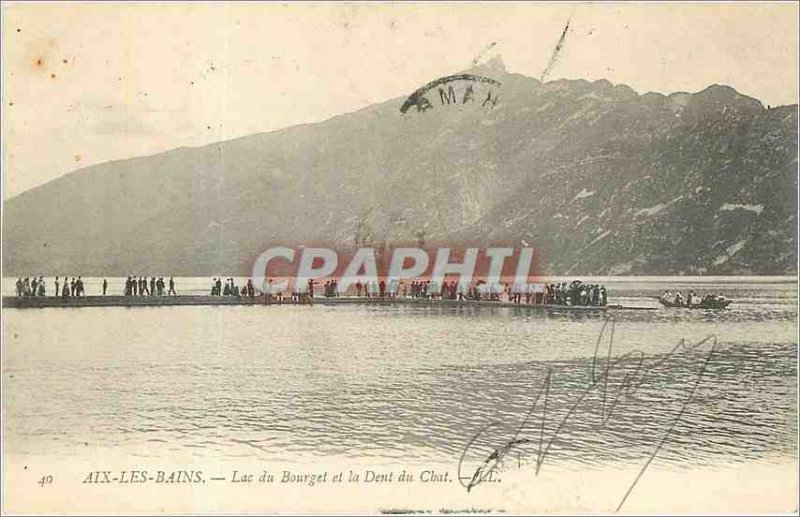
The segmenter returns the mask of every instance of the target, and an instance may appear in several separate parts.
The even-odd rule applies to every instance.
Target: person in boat
[[[102,292],[103,296],[105,296],[107,292],[107,290],[108,284],[107,279],[104,278],[102,284]]]

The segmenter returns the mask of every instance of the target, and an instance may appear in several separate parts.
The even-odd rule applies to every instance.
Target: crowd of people
[[[42,276],[37,277],[33,277],[17,278],[16,283],[16,294],[18,297],[27,296],[46,296],[46,285]]]
[[[168,289],[163,277],[150,277],[150,279],[143,277],[129,276],[126,280],[123,293],[125,297],[164,296],[166,290],[166,295],[171,296],[177,295],[174,278],[170,277],[168,283]],[[103,284],[103,295],[105,295],[107,290],[107,283],[104,279]]]
[[[251,279],[248,279],[245,285],[240,289],[236,284],[233,278],[227,278],[225,281],[224,286],[221,278],[213,278],[210,294],[213,296],[222,296],[247,297],[254,298],[257,294],[261,294],[255,288]]]
[[[54,282],[55,292],[53,296],[67,298],[85,296],[85,290],[84,283],[81,276],[70,278],[68,277],[63,277],[63,284],[59,277],[54,277]],[[16,282],[16,295],[19,297],[43,297],[47,296],[47,292],[46,283],[43,277],[32,277],[18,278]]]
[[[380,281],[356,282],[354,295],[359,298],[393,299],[399,297],[405,298],[437,300],[505,301],[518,304],[541,304],[575,306],[607,306],[607,290],[605,286],[597,284],[586,284],[576,280],[570,283],[530,284],[520,285],[509,284],[489,285],[482,281],[474,282],[468,286],[452,281],[445,281],[440,284],[433,280],[413,280],[409,282],[390,279],[387,283],[384,279]],[[329,279],[324,282],[322,292],[325,297],[337,297],[342,295],[338,288],[338,279]],[[310,279],[308,291],[313,296],[315,283]]]
[[[303,301],[313,297],[318,289],[324,297],[331,298],[346,295],[370,299],[394,299],[398,297],[429,300],[488,301],[505,301],[518,304],[581,306],[607,306],[607,291],[604,285],[582,283],[576,280],[570,283],[546,283],[516,285],[507,283],[491,285],[481,281],[466,285],[452,280],[439,283],[431,279],[410,280],[382,279],[378,281],[356,282],[345,294],[339,291],[339,279],[328,279],[323,282],[309,278],[304,290],[297,285],[291,289],[291,301]],[[162,296],[177,296],[175,277],[165,282],[164,277],[147,277],[127,276],[123,293],[126,297]],[[256,287],[251,279],[247,279],[244,285],[240,287],[232,276],[226,279],[213,278],[209,295],[253,299],[266,294]],[[82,277],[54,278],[55,296],[66,298],[81,297],[86,295]],[[47,296],[47,288],[44,277],[18,278],[16,282],[16,296]],[[725,301],[720,295],[710,294],[701,298],[691,292],[686,295],[665,293],[662,299],[681,306],[710,302]],[[272,292],[273,279],[268,279],[263,287],[265,292],[274,293],[268,296],[282,302],[284,292]],[[108,283],[104,278],[101,285],[102,295],[107,295]]]
[[[547,304],[581,306],[603,306],[607,305],[607,291],[605,286],[596,284],[585,284],[579,281],[574,281],[571,283],[546,284],[542,294],[543,303]]]
[[[130,276],[125,281],[123,295],[128,296],[152,296],[177,295],[176,286],[174,278],[170,277],[168,283],[164,281],[163,277],[159,278],[153,277],[149,278]],[[86,289],[82,276],[75,277],[54,277],[53,283],[54,287],[54,296],[64,299],[86,297]],[[49,295],[44,277],[32,277],[18,278],[16,282],[16,295],[20,297],[44,297]],[[100,289],[103,296],[107,295],[109,285],[107,279],[103,278],[100,284]]]

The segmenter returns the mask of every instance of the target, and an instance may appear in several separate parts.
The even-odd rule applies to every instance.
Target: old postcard
[[[2,3],[2,513],[7,514],[733,514],[798,513],[798,3],[506,3],[422,2],[408,3],[108,2]]]

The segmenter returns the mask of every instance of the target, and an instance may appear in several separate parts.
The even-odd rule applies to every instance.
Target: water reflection
[[[457,461],[471,437],[490,422],[500,422],[483,445],[503,442],[515,430],[550,370],[552,379],[545,432],[554,441],[547,462],[588,464],[605,461],[642,462],[673,423],[697,375],[702,353],[681,353],[647,371],[647,379],[633,397],[624,397],[604,426],[600,390],[588,393],[575,414],[558,434],[555,430],[588,386],[597,339],[606,315],[598,311],[534,310],[519,308],[378,305],[325,307],[195,307],[13,311],[4,314],[4,429],[6,451],[78,458],[98,448],[120,447],[142,456],[167,457],[177,451],[221,457],[285,458],[295,454]],[[674,464],[741,460],[777,454],[795,456],[797,383],[796,290],[777,296],[771,291],[748,292],[753,302],[728,311],[614,311],[618,329],[612,358],[638,349],[649,364],[656,363],[682,338],[691,344],[714,334],[720,343],[689,406],[673,430],[658,460]],[[535,442],[519,449],[520,461],[535,458]],[[616,390],[627,369],[610,378]],[[646,305],[648,299],[634,296],[631,304]]]

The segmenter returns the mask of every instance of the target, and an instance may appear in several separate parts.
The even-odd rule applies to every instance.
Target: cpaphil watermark
[[[339,247],[331,245],[273,245],[258,256],[252,267],[252,279],[263,293],[275,294],[287,292],[300,293],[314,293],[316,287],[324,289],[326,295],[344,296],[349,295],[390,297],[424,292],[427,297],[447,297],[460,299],[476,295],[485,296],[505,292],[526,293],[535,284],[538,258],[533,247],[500,244],[491,246],[419,245],[407,243],[384,243],[379,246]]]

